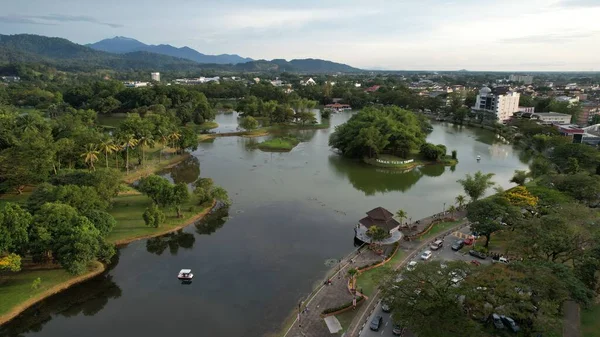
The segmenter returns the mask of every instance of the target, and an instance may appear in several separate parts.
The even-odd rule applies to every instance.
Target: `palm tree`
[[[107,139],[109,140],[102,141],[99,145],[99,150],[105,153],[105,156],[106,168],[108,168],[108,154],[112,154],[113,152],[117,151],[117,146],[113,143],[112,139]]]
[[[455,199],[457,205],[458,203],[458,208],[461,209],[466,202],[466,197],[463,195],[458,195]]]
[[[181,137],[181,133],[178,132],[178,131],[174,131],[168,136],[172,143],[172,148],[175,148],[175,141],[179,140]]]
[[[457,209],[454,205],[450,205],[448,209],[448,212],[450,212],[452,218],[454,218],[454,214],[457,210]]]
[[[119,167],[119,151],[120,153],[123,149],[123,146],[119,144],[114,144],[114,153],[116,154],[115,156],[116,168],[118,171]]]
[[[351,281],[351,287],[354,288],[355,278],[358,273],[358,271],[356,268],[352,268],[347,271],[347,276]]]
[[[407,214],[403,209],[399,209],[396,213],[396,217],[399,218],[401,223],[403,222],[404,221],[402,220],[407,218]]]
[[[129,160],[128,151],[130,147],[133,148],[138,144],[138,141],[133,134],[127,134],[129,135],[125,135],[123,147],[125,148],[126,152],[126,172],[128,175],[129,171]]]
[[[88,144],[86,147],[85,151],[81,155],[81,157],[84,157],[84,162],[89,165],[90,170],[95,170],[94,163],[94,162],[98,160],[98,156],[100,152],[98,150],[97,146],[94,144]]]
[[[159,163],[161,160],[162,152],[163,152],[167,145],[169,140],[170,139],[168,134],[166,134],[161,131],[159,131],[159,134],[158,138],[161,143],[162,143],[163,147],[164,148],[160,151],[159,152]]]
[[[153,147],[155,143],[154,139],[151,138],[146,136],[144,136],[140,138],[138,144],[140,145],[142,152],[142,163],[145,163],[145,147]]]

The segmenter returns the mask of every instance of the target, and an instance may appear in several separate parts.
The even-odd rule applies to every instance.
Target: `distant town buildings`
[[[510,90],[506,87],[498,87],[493,90],[486,86],[485,86],[480,89],[475,104],[471,109],[475,112],[482,112],[495,115],[499,122],[503,122],[508,120],[512,117],[514,113],[519,111],[519,104],[520,94]]]
[[[559,97],[555,97],[555,100],[559,102],[568,102],[570,106],[574,104],[577,104],[579,101],[580,100],[578,96],[573,97],[567,96],[557,96]]]
[[[20,81],[20,77],[18,76],[3,76],[1,77],[4,82],[18,82]]]
[[[509,81],[514,82],[519,82],[523,83],[527,85],[532,84],[533,80],[533,76],[529,75],[510,75],[509,77]]]
[[[175,79],[175,83],[179,84],[183,84],[192,85],[201,84],[210,82],[214,82],[219,83],[220,78],[221,77],[218,76],[214,77],[209,77],[189,78]]]
[[[160,73],[158,72],[152,72],[151,74],[151,78],[153,81],[160,82]]]
[[[372,85],[374,86],[369,87],[364,90],[366,92],[375,92],[382,86],[376,85]]]
[[[146,87],[150,84],[147,82],[133,81],[129,81],[131,82],[124,82],[125,87],[131,88]]]
[[[271,84],[276,87],[280,87],[284,84],[282,80],[278,79],[270,81]]]

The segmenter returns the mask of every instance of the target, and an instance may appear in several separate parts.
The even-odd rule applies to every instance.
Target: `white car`
[[[407,266],[407,270],[411,271],[414,270],[417,264],[417,262],[415,261],[410,261]]]
[[[423,260],[429,260],[432,256],[432,252],[430,250],[426,250],[428,251],[423,252],[421,256],[419,257]]]

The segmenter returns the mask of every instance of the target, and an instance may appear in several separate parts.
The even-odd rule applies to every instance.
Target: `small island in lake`
[[[257,144],[256,147],[263,151],[282,152],[288,152],[292,150],[296,146],[301,142],[298,139],[292,136],[286,136],[284,137],[276,137],[269,139]]]

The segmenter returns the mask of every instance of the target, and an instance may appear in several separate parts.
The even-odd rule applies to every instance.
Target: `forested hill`
[[[50,65],[62,70],[79,71],[88,71],[98,69],[171,71],[175,70],[188,71],[207,69],[237,72],[278,72],[285,71],[290,72],[313,73],[356,72],[361,70],[347,65],[318,59],[304,59],[287,61],[279,59],[271,61],[261,60],[235,64],[202,64],[189,60],[144,51],[116,54],[101,51],[77,44],[65,39],[26,34],[17,35],[0,35],[0,63],[42,63]]]

